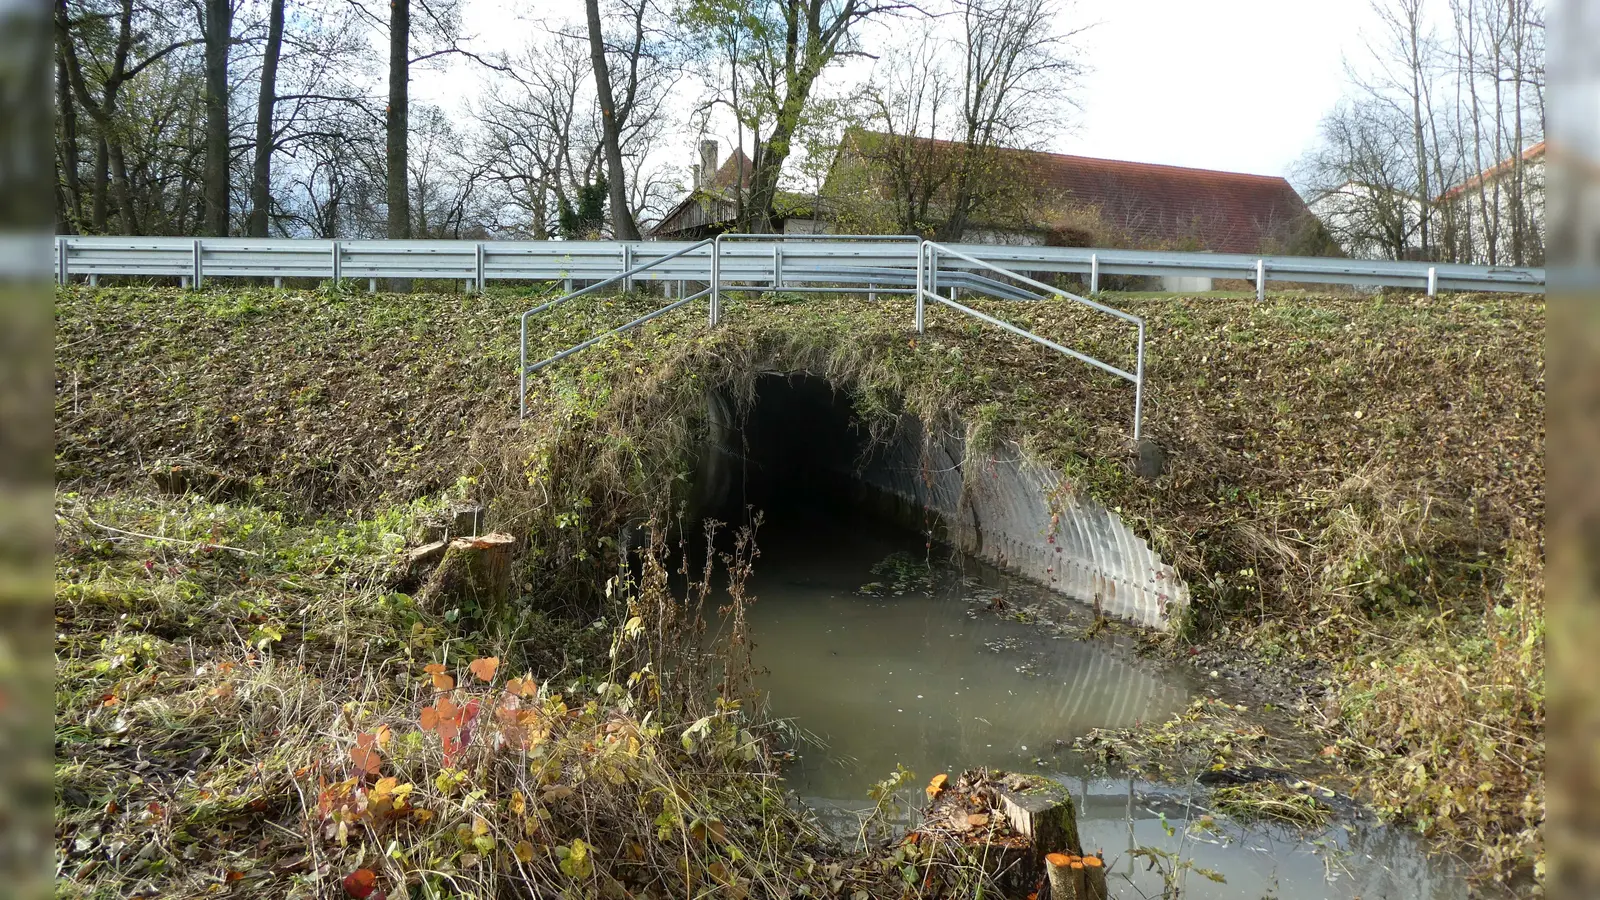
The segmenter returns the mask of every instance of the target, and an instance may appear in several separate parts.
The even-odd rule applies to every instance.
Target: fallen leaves
[[[360,868],[346,875],[342,881],[343,888],[347,895],[358,900],[367,900],[372,897],[381,900],[385,897],[383,892],[376,887],[377,876],[371,869]]]
[[[378,749],[378,738],[376,734],[370,733],[363,733],[358,735],[356,745],[350,752],[351,759],[357,771],[370,775],[376,775],[381,767],[382,757]]]
[[[454,688],[455,682],[454,677],[447,673],[445,665],[439,663],[432,663],[424,666],[424,672],[430,676],[435,690],[442,691],[448,691]]]
[[[948,781],[948,773],[942,773],[933,777],[925,790],[927,797],[931,800],[936,798],[945,787]]]
[[[497,657],[488,657],[474,660],[467,666],[470,672],[481,681],[486,683],[492,681],[498,668],[500,661]]]

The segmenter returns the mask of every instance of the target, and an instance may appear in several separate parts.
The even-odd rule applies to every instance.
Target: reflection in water
[[[1099,642],[1054,638],[982,607],[996,594],[1030,604],[1039,590],[975,562],[933,553],[943,573],[931,597],[918,593],[872,599],[857,593],[874,564],[896,550],[927,556],[921,537],[875,525],[790,518],[782,526],[762,529],[749,618],[770,710],[817,740],[803,744],[784,778],[839,836],[853,838],[869,787],[903,764],[923,778],[980,765],[1052,775],[1072,787],[1079,802],[1080,831],[1087,846],[1104,848],[1128,896],[1161,896],[1161,876],[1128,853],[1135,846],[1159,846],[1226,876],[1226,885],[1189,873],[1184,897],[1460,898],[1466,887],[1452,867],[1423,857],[1415,839],[1393,829],[1332,830],[1311,840],[1293,830],[1238,826],[1219,816],[1211,830],[1185,827],[1207,813],[1204,792],[1122,778],[1091,777],[1068,744],[1091,728],[1124,726],[1168,716],[1184,706],[1191,688],[1176,677],[1130,659]]]

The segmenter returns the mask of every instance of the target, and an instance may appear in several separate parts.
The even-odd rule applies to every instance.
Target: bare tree
[[[1015,147],[1057,123],[1071,99],[1070,89],[1083,70],[1070,52],[1070,41],[1079,31],[1062,32],[1058,29],[1064,10],[1058,0],[961,0],[960,9],[963,25],[961,111],[962,145],[949,216],[939,234],[943,239],[960,239],[980,194],[980,181],[996,176],[1000,147]]]
[[[226,236],[229,232],[230,154],[230,136],[228,63],[232,40],[233,11],[230,0],[204,0],[205,94],[206,109],[204,189],[205,233],[216,236]]]
[[[607,165],[610,196],[610,214],[613,236],[620,240],[638,240],[639,232],[628,205],[627,174],[622,161],[620,132],[626,113],[626,109],[619,109],[612,90],[612,78],[608,64],[605,39],[603,34],[598,0],[586,0],[587,27],[591,58],[601,114],[603,148]],[[643,39],[643,16],[648,3],[640,0],[634,22],[634,38],[632,59],[637,60],[638,51]]]
[[[246,233],[252,237],[267,237],[270,223],[272,158],[275,148],[274,120],[277,101],[277,75],[282,52],[285,11],[285,0],[269,0],[268,27],[259,82],[256,111],[255,141],[250,190],[250,209]]]
[[[1355,257],[1405,259],[1419,246],[1423,209],[1411,155],[1414,137],[1409,119],[1394,105],[1369,99],[1346,102],[1321,122],[1321,143],[1301,162],[1302,180],[1312,198],[1311,206],[1336,241]]]

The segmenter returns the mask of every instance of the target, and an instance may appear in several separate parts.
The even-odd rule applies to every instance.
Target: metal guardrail
[[[919,334],[925,332],[925,304],[930,300],[953,309],[1058,352],[1086,363],[1134,384],[1135,390],[1133,425],[1133,441],[1138,442],[1141,436],[1144,369],[1145,323],[1142,318],[1051,286],[976,258],[949,247],[925,240],[920,247],[919,271],[915,317],[915,328]],[[941,255],[992,271],[1002,276],[1133,324],[1137,326],[1136,367],[1132,373],[1057,343],[1009,323],[956,302],[953,289],[951,298],[947,299],[938,294]]]
[[[860,292],[860,272],[829,268],[826,264],[828,257],[822,257],[823,266],[801,269],[801,277],[785,284],[784,243],[791,241],[836,244],[876,244],[901,243],[913,250],[916,258],[920,260],[920,239],[914,236],[869,235],[783,234],[756,234],[724,233],[714,237],[711,272],[711,300],[710,325],[716,325],[720,317],[720,294],[723,281],[721,264],[723,241],[745,240],[771,243],[772,263],[770,289],[797,292]],[[817,286],[818,275],[824,279],[839,277],[854,280],[842,282],[843,286]],[[871,293],[910,293],[906,290],[895,288],[877,289],[876,283],[868,282]],[[884,274],[892,283],[898,283],[899,279],[891,271]]]
[[[102,276],[169,277],[195,287],[205,279],[238,277],[368,279],[371,290],[381,278],[457,279],[479,289],[495,280],[588,281],[605,279],[692,245],[686,242],[536,241],[426,241],[58,236],[55,240],[55,277],[63,284],[78,276],[95,282]],[[1185,252],[999,245],[958,244],[952,246],[968,256],[1014,272],[1085,275],[1091,295],[1098,292],[1102,275],[1139,275],[1246,279],[1264,293],[1267,282],[1403,287],[1424,290],[1544,292],[1547,277],[1541,268]],[[858,242],[845,235],[806,236],[813,239],[779,253],[778,281],[791,291],[802,286],[913,292],[917,251],[894,242]],[[718,249],[719,283],[772,284],[775,243],[770,236],[751,236]],[[704,258],[680,257],[646,272],[650,281],[711,281]],[[979,267],[956,263],[972,272]]]

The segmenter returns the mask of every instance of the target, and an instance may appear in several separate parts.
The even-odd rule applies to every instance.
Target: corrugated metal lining
[[[1073,493],[1058,474],[1009,443],[974,460],[964,459],[964,440],[957,434],[936,435],[926,440],[917,420],[906,420],[900,438],[878,451],[859,476],[865,483],[904,502],[932,511],[942,517],[948,540],[958,548],[1045,585],[1081,603],[1098,604],[1107,616],[1165,630],[1189,602],[1189,590],[1175,571],[1114,512],[1090,498]]]

